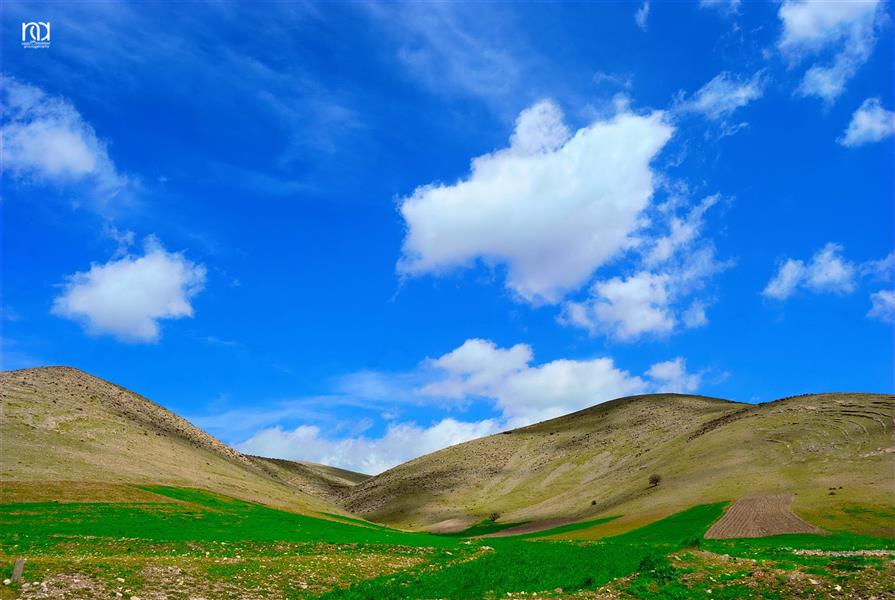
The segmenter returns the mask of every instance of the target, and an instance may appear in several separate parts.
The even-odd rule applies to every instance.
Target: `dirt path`
[[[709,539],[717,539],[762,537],[780,534],[795,533],[823,533],[820,529],[804,521],[794,514],[791,509],[792,494],[768,494],[750,496],[739,499],[730,507],[722,518],[711,527],[704,536]]]

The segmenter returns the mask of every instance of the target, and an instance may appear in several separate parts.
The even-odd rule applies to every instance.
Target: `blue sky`
[[[682,390],[754,403],[807,392],[893,390],[893,72],[892,4],[873,2],[702,3],[318,3],[6,3],[3,14],[2,368],[72,365],[142,393],[245,451],[328,463],[373,472],[447,445],[633,393]],[[22,22],[51,22],[50,48],[23,48]]]

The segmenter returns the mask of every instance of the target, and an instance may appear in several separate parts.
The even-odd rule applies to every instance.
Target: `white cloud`
[[[847,129],[837,141],[842,145],[848,147],[854,147],[868,143],[880,141],[887,137],[895,135],[895,112],[884,109],[879,98],[867,98],[855,112]]]
[[[705,312],[707,302],[703,299],[691,300],[693,293],[703,288],[710,277],[727,268],[730,263],[717,261],[713,244],[700,241],[706,211],[718,202],[720,196],[714,195],[704,199],[683,216],[670,212],[667,234],[645,241],[640,249],[643,254],[641,269],[631,275],[598,281],[591,288],[589,298],[578,302],[565,302],[560,320],[564,323],[583,328],[593,335],[604,334],[621,341],[630,341],[646,335],[668,335],[683,326],[687,328],[703,327],[708,321]]]
[[[882,19],[879,0],[853,0],[846,2],[815,0],[786,0],[780,7],[778,15],[783,25],[783,32],[777,46],[795,62],[807,56],[829,51],[835,52],[831,62],[824,64],[814,64],[806,72],[798,89],[800,94],[817,96],[829,103],[835,100],[843,91],[847,82],[870,56],[876,40],[876,30]]]
[[[807,270],[806,284],[808,288],[817,293],[848,293],[853,291],[856,270],[855,265],[841,256],[842,246],[835,244],[829,243],[814,256]]]
[[[801,287],[816,293],[851,293],[855,288],[856,266],[842,256],[843,246],[833,243],[828,243],[814,255],[807,265],[804,261],[790,258],[782,262],[777,272],[762,292],[764,296],[778,300],[785,300],[795,293]]]
[[[654,174],[649,164],[674,133],[659,110],[644,116],[625,111],[610,119],[596,122],[567,137],[560,110],[550,101],[537,104],[519,114],[510,147],[473,159],[470,176],[452,185],[432,184],[417,188],[399,207],[408,229],[398,270],[408,276],[443,272],[452,268],[468,266],[478,260],[507,266],[507,286],[522,298],[532,302],[558,302],[566,292],[580,288],[600,266],[627,248],[654,191]]]
[[[645,255],[645,263],[650,266],[660,265],[669,261],[678,253],[685,251],[697,241],[704,228],[706,212],[720,201],[718,193],[705,198],[691,209],[686,215],[680,216],[671,212],[671,208],[663,207],[663,211],[669,213],[668,233],[655,239]]]
[[[889,281],[893,278],[893,272],[895,272],[895,252],[893,252],[882,259],[878,260],[872,260],[862,263],[860,267],[861,275],[868,276],[876,280]]]
[[[464,422],[446,418],[428,427],[421,427],[413,423],[391,423],[382,437],[374,438],[363,436],[334,440],[323,437],[319,427],[312,425],[302,425],[290,430],[285,430],[278,426],[261,430],[235,447],[242,452],[264,456],[316,462],[370,474],[376,474],[420,455],[436,451],[442,448],[495,433],[501,429],[499,423],[492,419],[473,422]]]
[[[625,278],[617,277],[596,283],[592,289],[592,299],[579,303],[569,303],[566,307],[565,322],[587,329],[592,333],[605,333],[620,340],[630,340],[647,333],[662,334],[671,332],[675,328],[676,320],[670,308],[672,283],[670,275],[645,272],[640,272]]]
[[[704,326],[709,322],[705,311],[706,307],[704,302],[697,300],[692,302],[690,306],[685,309],[682,315],[682,322],[686,328],[698,328]]]
[[[805,274],[805,266],[802,260],[788,259],[780,265],[777,272],[764,289],[762,294],[767,297],[779,300],[783,300],[791,296],[803,282]]]
[[[126,178],[119,174],[108,154],[106,146],[97,136],[94,130],[71,104],[62,98],[49,95],[37,88],[4,76],[2,83],[2,101],[3,123],[0,129],[2,136],[4,169],[14,176],[23,179],[61,185],[78,182],[85,182],[91,184],[99,200],[106,200],[115,195],[127,182]]]
[[[635,21],[638,27],[645,31],[646,31],[647,27],[647,21],[650,11],[650,4],[649,0],[644,0],[643,4],[641,5],[635,13]]]
[[[880,290],[870,295],[871,303],[871,308],[867,315],[868,317],[875,318],[888,323],[895,323],[895,291],[889,290]]]
[[[727,72],[721,72],[697,91],[692,98],[681,101],[674,109],[678,111],[689,112],[698,112],[713,120],[725,119],[738,109],[761,97],[764,91],[764,84],[761,74],[757,73],[748,79],[732,76]]]
[[[701,382],[701,374],[696,374],[688,373],[686,369],[686,362],[684,358],[680,357],[671,360],[654,364],[647,372],[647,375],[657,383],[657,391],[668,393],[686,393],[694,391],[698,388]]]
[[[206,274],[205,266],[188,261],[182,253],[166,251],[155,237],[146,237],[143,256],[126,255],[102,265],[92,264],[89,271],[76,273],[68,277],[62,293],[54,300],[52,314],[82,322],[90,334],[110,334],[123,341],[132,342],[156,342],[160,336],[159,320],[191,317],[194,312],[189,300],[203,288]]]
[[[519,344],[507,349],[498,348],[491,340],[471,339],[453,351],[427,363],[444,376],[421,388],[420,392],[425,395],[454,398],[485,397],[494,401],[507,427],[518,427],[565,414],[616,398],[680,385],[680,391],[692,391],[700,381],[687,373],[682,359],[678,359],[680,370],[672,373],[665,363],[653,366],[655,370],[644,379],[616,367],[612,358],[598,358],[586,360],[559,359],[532,367],[533,353],[529,345]]]

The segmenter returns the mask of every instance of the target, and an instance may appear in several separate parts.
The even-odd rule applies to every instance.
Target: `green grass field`
[[[1,587],[4,599],[43,587],[68,590],[73,597],[123,597],[166,594],[169,598],[207,597],[338,598],[480,598],[525,593],[539,597],[584,597],[610,589],[620,597],[688,598],[695,596],[720,598],[789,597],[795,585],[806,598],[839,587],[871,593],[874,583],[892,575],[891,551],[895,541],[847,534],[783,536],[753,540],[704,540],[702,535],[724,510],[725,503],[700,505],[627,533],[599,541],[542,539],[592,526],[597,522],[578,523],[517,537],[469,539],[517,524],[479,523],[459,535],[435,535],[403,532],[340,516],[318,519],[194,489],[144,486],[166,502],[18,503],[0,505],[0,558],[6,578],[16,557],[26,557],[25,582]]]

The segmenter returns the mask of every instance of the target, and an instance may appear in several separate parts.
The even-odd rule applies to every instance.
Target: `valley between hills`
[[[622,398],[547,421],[445,448],[372,476],[316,464],[244,455],[139,394],[70,367],[43,367],[0,374],[0,566],[4,569],[1,598],[403,598],[556,597],[599,598],[894,597],[895,517],[895,396],[857,393],[809,394],[762,404],[748,404],[694,395],[658,394]]]

